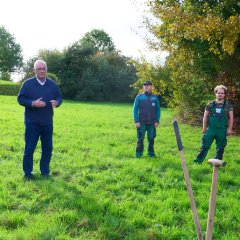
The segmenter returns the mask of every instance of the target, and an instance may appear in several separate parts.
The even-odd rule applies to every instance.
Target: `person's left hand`
[[[154,124],[155,129],[156,128],[160,125],[156,122]]]
[[[50,103],[51,101],[52,108],[53,108],[57,107],[58,103],[56,100],[51,100]]]

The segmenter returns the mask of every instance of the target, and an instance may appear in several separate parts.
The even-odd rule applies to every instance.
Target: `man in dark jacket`
[[[152,93],[152,83],[149,81],[145,81],[143,85],[144,93],[136,96],[133,107],[133,114],[134,120],[137,130],[137,140],[136,153],[136,157],[139,158],[143,155],[144,145],[144,141],[145,133],[147,130],[148,144],[148,154],[151,158],[155,156],[154,147],[154,139],[156,136],[156,128],[158,127],[160,118],[160,103],[158,97]]]
[[[40,170],[42,176],[49,176],[50,171],[49,167],[52,153],[52,146],[53,124],[53,108],[61,106],[62,101],[62,97],[60,91],[55,82],[51,80],[46,77],[47,71],[47,67],[46,63],[42,60],[37,60],[34,64],[34,71],[36,75],[34,77],[27,80],[23,83],[18,95],[18,100],[19,104],[25,107],[24,121],[25,123],[25,146],[23,160],[23,165],[24,177],[28,180],[33,178],[32,172],[33,168],[33,156],[39,137],[41,141],[42,152],[40,162]]]

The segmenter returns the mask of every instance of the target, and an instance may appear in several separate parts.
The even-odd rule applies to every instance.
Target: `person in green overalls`
[[[224,85],[219,85],[215,87],[214,92],[216,96],[215,100],[208,103],[205,109],[203,120],[203,125],[202,134],[203,132],[202,141],[202,145],[198,154],[194,162],[197,163],[201,163],[203,162],[214,139],[216,140],[216,154],[214,158],[217,159],[222,160],[224,150],[227,144],[227,140],[226,136],[232,134],[233,122],[233,107],[229,102],[225,100],[225,96],[227,89]]]

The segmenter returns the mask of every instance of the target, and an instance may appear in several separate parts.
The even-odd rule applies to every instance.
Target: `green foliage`
[[[57,50],[48,50],[44,49],[46,50],[39,50],[38,55],[34,57],[29,59],[23,69],[23,70],[25,73],[23,79],[27,79],[31,77],[36,73],[32,72],[34,71],[34,63],[37,59],[41,59],[45,61],[47,64],[48,72],[48,76],[49,74],[53,75],[49,78],[52,78],[58,82],[61,80],[58,80],[57,73],[61,72],[61,60],[63,53]]]
[[[26,77],[32,76],[33,65],[36,59],[42,59],[46,61],[48,66],[48,71],[50,74],[54,74],[53,79],[56,80],[61,89],[64,98],[91,101],[105,101],[126,102],[132,100],[132,90],[130,86],[136,79],[136,71],[134,65],[130,62],[128,58],[117,52],[111,38],[102,30],[93,30],[85,34],[83,38],[66,48],[65,48],[63,52],[46,50],[39,51],[38,55],[28,61],[25,67]]]
[[[11,79],[11,74],[8,72],[2,72],[1,75],[1,79],[5,80],[6,81],[10,81]]]
[[[174,50],[174,46],[181,44],[183,39],[193,41],[191,40],[197,39],[208,42],[210,52],[220,55],[224,53],[233,54],[238,40],[238,36],[240,32],[240,21],[239,14],[240,10],[238,4],[232,5],[236,7],[236,12],[232,11],[233,14],[224,18],[221,14],[224,9],[219,1],[212,1],[216,4],[212,4],[207,1],[202,1],[200,5],[198,1],[193,1],[189,0],[181,2],[166,1],[163,3],[159,3],[159,1],[149,0],[152,8],[152,12],[156,17],[161,19],[162,23],[151,27],[151,29],[155,36],[161,38],[163,46],[170,52]],[[224,0],[225,3],[230,1]]]
[[[94,29],[86,33],[80,41],[79,41],[81,46],[93,48],[96,52],[110,52],[115,51],[115,46],[113,42],[111,37],[104,31],[102,30]]]
[[[48,72],[47,75],[47,77],[56,82],[57,85],[60,85],[60,81],[57,76],[58,75]]]
[[[131,84],[136,80],[136,75],[134,66],[128,61],[129,59],[119,53],[114,51],[100,52],[96,52],[95,49],[85,45],[81,45],[76,43],[65,50],[62,64],[63,68],[60,75],[58,76],[61,80],[61,88],[65,97],[70,98],[74,98],[80,100],[107,101],[129,101],[131,90],[129,86]]]
[[[20,45],[16,43],[15,38],[2,26],[0,26],[0,78],[2,79],[11,80],[10,79],[9,74],[22,66],[23,57],[22,56],[22,51]],[[5,76],[9,77],[6,79]]]
[[[136,131],[131,114],[132,104],[88,103],[84,103],[73,101],[64,101],[61,107],[54,110],[54,147],[51,165],[51,178],[47,179],[41,177],[39,173],[39,160],[42,148],[39,144],[34,155],[34,171],[37,179],[29,182],[22,179],[22,157],[24,146],[24,140],[23,107],[16,104],[16,97],[0,96],[0,135],[0,239],[9,240],[17,239],[26,240],[58,239],[65,240],[85,240],[114,239],[143,240],[147,239],[156,240],[197,239],[191,209],[172,126],[173,112],[168,109],[162,109],[162,117],[155,143],[157,158],[148,158],[146,152],[142,159],[135,159]],[[239,223],[240,219],[239,202],[240,191],[239,182],[239,137],[230,137],[228,141],[228,145],[224,154],[224,158],[228,163],[226,167],[219,170],[218,188],[214,224],[214,239],[235,240],[240,238]],[[180,130],[184,147],[184,152],[188,167],[201,225],[204,237],[207,223],[208,207],[212,176],[212,168],[206,161],[201,165],[193,165],[193,160],[200,146],[201,129],[180,124]],[[213,145],[208,155],[209,159],[213,156],[215,149]]]
[[[95,67],[95,76],[97,76],[102,85],[101,88],[101,93],[99,93],[103,96],[99,99],[106,101],[113,101],[126,102],[132,99],[131,95],[132,89],[131,91],[130,86],[136,79],[136,70],[134,66],[130,60],[126,57],[116,52],[112,52],[112,53],[97,55],[93,58],[93,60]]]
[[[228,97],[235,105],[235,116],[238,128],[240,120],[240,88],[239,84],[240,68],[239,60],[240,54],[239,40],[240,26],[240,8],[238,2],[233,0],[215,1],[194,1],[190,0],[182,1],[171,1],[173,0],[161,1],[149,0],[150,12],[155,16],[158,21],[146,21],[146,25],[151,33],[155,36],[156,41],[150,43],[154,48],[164,50],[170,52],[166,64],[170,72],[171,86],[173,93],[171,101],[171,106],[175,106],[183,120],[193,123],[198,122],[200,118],[199,114],[204,106],[210,98],[214,98],[213,89],[216,85],[223,84],[227,86],[230,91]]]
[[[135,88],[138,92],[142,92],[143,90],[143,85],[142,85],[146,80],[150,80],[153,84],[153,92],[161,98],[161,106],[168,106],[171,101],[170,99],[172,95],[171,84],[169,69],[168,70],[167,66],[163,66],[155,64],[155,65],[149,62],[143,57],[142,57],[141,61],[132,60],[131,62],[133,63],[136,69],[137,73],[138,81],[134,83],[131,87]]]
[[[18,93],[20,88],[20,84],[18,83],[9,82],[1,80],[0,81],[0,95],[6,95],[13,96],[17,96]]]

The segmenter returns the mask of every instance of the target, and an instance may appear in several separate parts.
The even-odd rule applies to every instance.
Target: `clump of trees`
[[[240,64],[239,60],[240,56],[240,6],[238,1],[232,0],[203,0],[199,1],[187,0],[166,0],[162,1],[156,0],[147,0],[151,12],[156,19],[146,19],[145,24],[150,32],[155,36],[154,41],[149,39],[149,45],[156,50],[163,50],[168,51],[169,55],[163,68],[158,70],[162,73],[167,71],[170,75],[155,78],[161,82],[162,91],[167,91],[170,95],[168,99],[169,106],[174,107],[177,111],[179,118],[186,122],[192,123],[201,122],[203,110],[206,103],[214,97],[213,88],[219,84],[223,84],[227,86],[229,90],[228,99],[235,105],[235,116],[236,122],[235,127],[239,126],[240,118]]]
[[[37,56],[29,60],[25,66],[26,78],[32,75],[33,63],[38,58],[44,59],[48,65],[48,71],[53,79],[58,83],[65,98],[81,100],[100,101],[113,101],[124,102],[132,100],[133,90],[130,86],[132,84],[136,81],[136,70],[130,58],[123,55],[116,48],[110,36],[102,30],[95,29],[83,35],[83,38],[68,47],[62,52],[55,50],[40,50]]]
[[[132,101],[135,90],[130,87],[137,80],[136,69],[130,58],[123,55],[116,48],[114,43],[109,35],[102,30],[94,29],[86,34],[78,41],[65,48],[63,51],[43,49],[39,51],[37,55],[29,59],[25,65],[23,62],[22,51],[20,45],[16,43],[15,39],[4,27],[0,27],[0,79],[10,80],[10,74],[15,71],[20,69],[25,73],[23,80],[33,76],[33,65],[36,59],[42,59],[46,61],[48,66],[48,76],[57,82],[60,87],[64,97],[70,99],[93,101],[110,101],[123,102]]]

